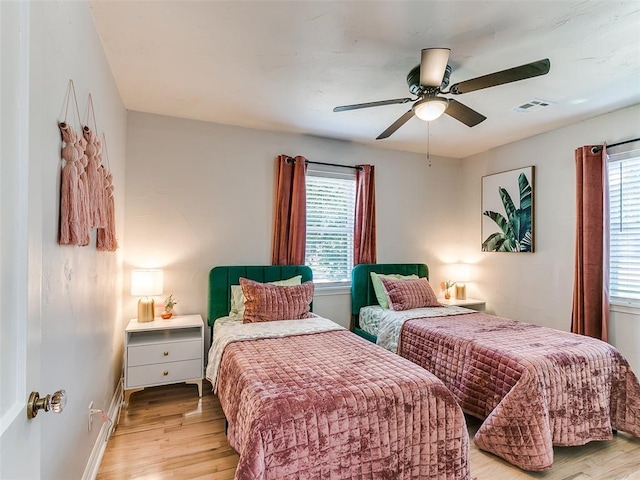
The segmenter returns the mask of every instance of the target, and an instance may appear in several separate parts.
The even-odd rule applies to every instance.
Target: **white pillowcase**
[[[230,310],[229,315],[232,319],[238,317],[241,319],[243,318],[244,310],[244,303],[245,299],[240,285],[231,285]],[[240,307],[241,311],[239,311],[238,304]]]
[[[230,308],[229,317],[243,319],[245,307],[245,300],[246,300],[240,285],[232,285],[231,287]],[[267,283],[280,286],[290,286],[301,285],[302,275],[298,275],[291,278]]]

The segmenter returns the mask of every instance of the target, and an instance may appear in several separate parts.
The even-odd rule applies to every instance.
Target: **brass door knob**
[[[65,390],[60,390],[51,395],[47,395],[43,398],[40,397],[38,392],[31,392],[27,405],[27,417],[30,419],[34,418],[41,409],[47,412],[51,410],[55,413],[61,413],[66,405],[67,399]]]

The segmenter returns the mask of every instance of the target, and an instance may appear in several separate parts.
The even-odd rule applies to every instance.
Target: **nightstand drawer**
[[[127,352],[128,367],[133,367],[147,365],[196,359],[200,360],[202,355],[200,351],[202,345],[200,339],[191,341],[129,346]]]
[[[181,361],[161,364],[147,365],[132,367],[127,368],[127,383],[126,388],[130,388],[147,386],[159,384],[165,384],[194,379],[202,379],[201,360],[202,359],[198,358],[193,360]]]
[[[178,315],[166,320],[155,320],[151,322],[140,322],[132,318],[125,329],[124,348],[124,403],[128,405],[131,394],[149,387],[185,382],[198,385],[198,395],[202,397],[202,390],[204,358],[204,323],[200,314]]]

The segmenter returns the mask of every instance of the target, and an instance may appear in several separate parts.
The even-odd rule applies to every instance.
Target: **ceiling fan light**
[[[449,104],[447,100],[443,98],[435,97],[433,98],[426,98],[418,102],[414,106],[414,114],[424,121],[431,121],[440,117],[446,110]]]

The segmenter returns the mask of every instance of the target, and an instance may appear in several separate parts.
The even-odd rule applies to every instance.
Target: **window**
[[[355,172],[338,172],[328,169],[308,166],[306,178],[306,195],[307,207],[305,264],[312,268],[315,282],[320,284],[349,285],[353,263],[354,220],[355,202]]]
[[[621,299],[640,304],[640,150],[628,150],[620,153],[609,153],[608,173],[609,177],[610,229],[610,296],[614,299]]]

